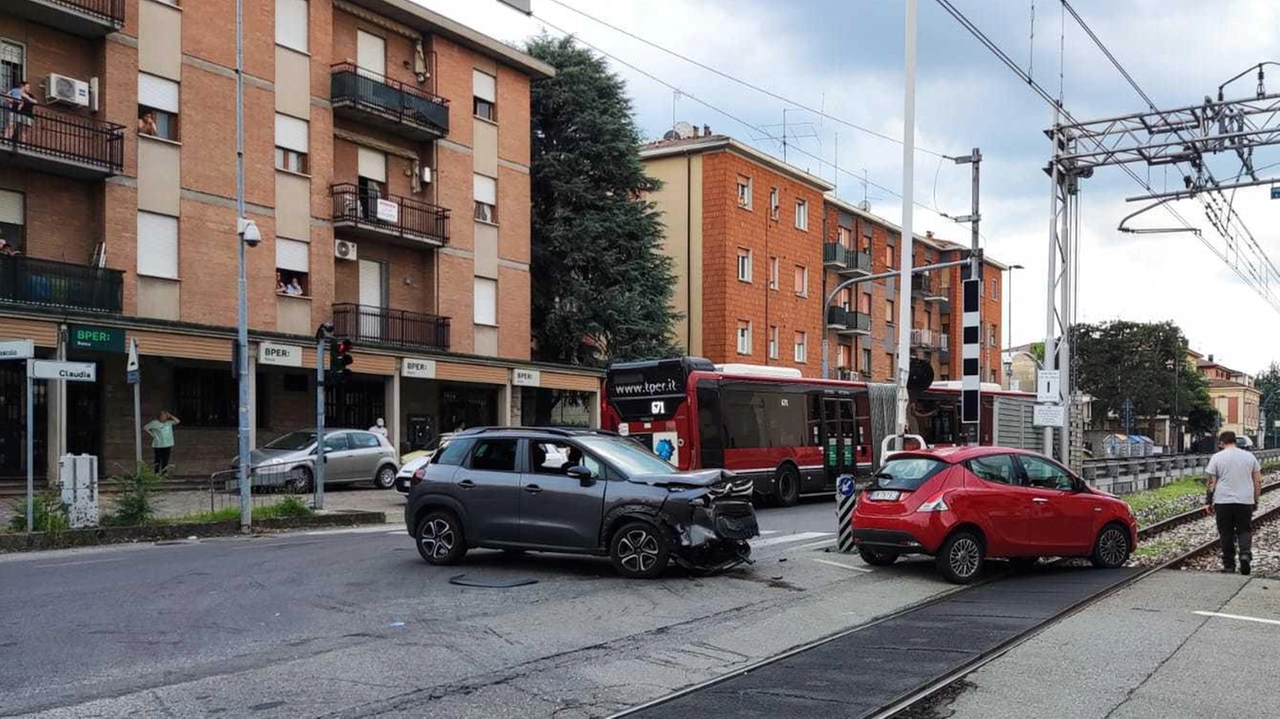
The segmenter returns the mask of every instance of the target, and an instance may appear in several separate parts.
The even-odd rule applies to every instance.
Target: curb
[[[238,521],[216,522],[162,524],[133,527],[103,527],[69,530],[53,534],[41,532],[14,534],[0,534],[0,553],[48,550],[122,543],[179,540],[193,536],[202,537],[234,536],[241,534]],[[385,512],[363,511],[343,511],[305,517],[274,518],[254,521],[254,534],[299,528],[343,526],[386,523]]]

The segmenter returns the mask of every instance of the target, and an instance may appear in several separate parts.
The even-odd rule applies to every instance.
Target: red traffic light
[[[354,344],[348,339],[341,339],[336,342],[335,351],[339,354],[346,354],[352,351]]]

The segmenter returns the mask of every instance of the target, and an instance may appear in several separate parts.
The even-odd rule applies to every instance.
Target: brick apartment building
[[[666,253],[675,260],[677,278],[674,305],[686,317],[677,328],[677,338],[688,352],[721,363],[744,363],[797,368],[810,377],[821,376],[823,335],[828,339],[830,377],[893,381],[897,336],[897,279],[870,281],[843,290],[828,309],[823,307],[824,297],[843,280],[891,271],[899,266],[901,228],[834,196],[830,183],[724,135],[706,135],[653,142],[640,150],[646,173],[664,183],[650,198],[664,215]],[[959,266],[916,277],[913,286],[912,356],[930,360],[937,380],[960,380],[960,279],[968,270]],[[1001,264],[987,257],[984,264],[982,380],[1000,382]],[[914,261],[916,266],[960,259],[965,248],[929,235],[915,237]]]
[[[1256,442],[1260,442],[1263,431],[1260,413],[1261,393],[1256,387],[1252,376],[1225,366],[1216,361],[1212,353],[1204,357],[1194,352],[1197,369],[1206,380],[1210,401],[1221,417],[1220,431],[1233,431],[1239,436],[1248,436]]]
[[[407,0],[246,0],[244,13],[245,185],[248,217],[261,228],[263,242],[247,252],[253,408],[249,411],[256,442],[314,422],[315,327],[329,321],[357,343],[353,382],[327,394],[328,423],[363,428],[382,416],[401,444],[425,421],[436,432],[485,423],[518,423],[536,387],[597,393],[597,375],[530,363],[530,83],[555,69]],[[235,450],[237,407],[231,361],[237,303],[234,2],[200,0],[8,0],[0,6],[0,83],[27,79],[39,103],[28,122],[15,122],[0,153],[0,234],[20,255],[0,254],[0,338],[31,338],[40,357],[96,362],[97,384],[41,383],[37,399],[37,467],[53,467],[63,452],[98,454],[104,474],[129,467],[133,457],[131,392],[125,382],[125,339],[139,341],[144,417],[168,409],[182,419],[174,459],[178,474],[197,475],[223,468]],[[23,370],[20,363],[0,363],[0,476],[21,476],[23,470]]]

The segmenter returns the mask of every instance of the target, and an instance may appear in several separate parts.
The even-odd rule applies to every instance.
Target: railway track
[[[1162,533],[1183,525],[1206,517],[1205,508],[1201,506],[1187,512],[1182,513],[1139,529],[1138,536],[1139,541],[1150,539]],[[1262,486],[1262,494],[1267,494],[1276,490],[1280,490],[1280,481]]]

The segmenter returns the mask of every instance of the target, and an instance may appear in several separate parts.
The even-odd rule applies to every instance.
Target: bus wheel
[[[798,471],[792,466],[788,465],[782,467],[777,470],[775,481],[775,500],[779,506],[786,507],[794,506],[799,501],[800,487],[800,477]]]

